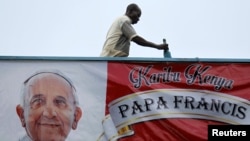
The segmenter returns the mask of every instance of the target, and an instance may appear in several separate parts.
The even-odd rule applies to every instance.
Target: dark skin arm
[[[161,44],[156,44],[152,42],[148,41],[143,38],[139,36],[137,36],[133,38],[132,41],[139,45],[147,47],[150,47],[155,48],[161,50],[167,49],[168,51],[169,47],[168,49],[168,44],[163,44],[165,43]]]

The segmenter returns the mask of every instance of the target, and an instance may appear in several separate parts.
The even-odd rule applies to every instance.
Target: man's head
[[[78,105],[78,101],[75,93],[75,89],[70,80],[58,73],[48,72],[41,72],[32,76],[25,81],[23,86],[22,99],[22,104],[16,106],[16,110],[19,117],[21,121],[23,127],[25,127],[27,133],[30,138],[34,141],[47,141],[51,140],[56,141],[64,141],[68,135],[71,129],[76,129],[79,121],[82,115],[82,111]]]
[[[138,7],[139,6],[133,3],[131,5],[130,3],[127,7],[126,11],[126,15],[132,20],[132,24],[136,24],[139,20],[141,15],[141,9]]]

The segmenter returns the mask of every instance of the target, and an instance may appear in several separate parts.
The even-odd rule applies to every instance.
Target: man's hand
[[[162,44],[157,45],[157,47],[156,48],[160,50],[169,50],[168,44],[164,43]]]

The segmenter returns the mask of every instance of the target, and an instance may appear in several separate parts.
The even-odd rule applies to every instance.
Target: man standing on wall
[[[137,4],[132,3],[128,5],[126,11],[125,15],[122,16],[115,20],[111,27],[110,28],[107,34],[106,40],[105,42],[100,56],[103,57],[128,57],[129,55],[130,45],[130,41],[132,41],[139,45],[147,47],[150,47],[155,48],[161,50],[168,50],[168,44],[165,43],[161,44],[156,44],[152,42],[146,40],[137,34],[133,27],[132,28],[132,24],[136,24],[138,22],[141,15],[141,10]]]

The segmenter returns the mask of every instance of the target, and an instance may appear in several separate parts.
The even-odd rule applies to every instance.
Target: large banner
[[[194,62],[134,61],[86,61],[24,60],[0,60],[0,96],[1,112],[0,114],[2,126],[0,128],[0,139],[4,141],[14,141],[31,140],[47,141],[51,140],[56,141],[163,141],[204,141],[208,139],[208,125],[246,125],[250,124],[250,74],[250,63],[205,62]]]

